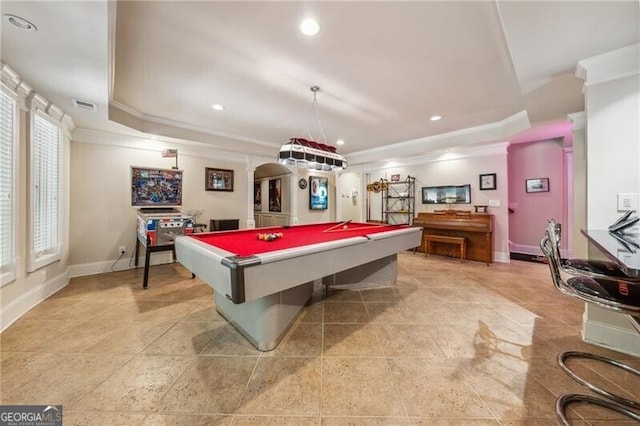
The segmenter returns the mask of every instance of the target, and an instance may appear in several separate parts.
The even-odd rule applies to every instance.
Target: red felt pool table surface
[[[282,227],[275,227],[205,233],[192,235],[190,237],[232,253],[240,257],[250,256],[275,251],[349,238],[366,236],[372,234],[406,228],[406,225],[393,225],[350,222],[346,224],[339,222],[334,222]],[[261,240],[256,237],[260,234],[283,233],[283,237],[270,241]]]

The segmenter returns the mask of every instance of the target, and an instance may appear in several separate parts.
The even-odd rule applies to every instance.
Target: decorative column
[[[247,229],[255,229],[254,206],[254,173],[256,168],[254,163],[251,157],[247,156],[246,164],[245,168],[247,175],[247,219],[246,221],[247,225]]]
[[[335,194],[335,202],[334,200],[335,210],[334,208],[335,215],[334,220],[339,221],[343,220],[343,207],[342,205],[343,201],[342,196],[343,192],[342,187],[342,183],[340,179],[340,175],[337,170],[334,170]]]
[[[290,177],[290,181],[289,185],[290,191],[290,212],[289,225],[295,225],[299,224],[298,207],[298,185],[299,175],[297,167],[291,167],[290,169],[292,173],[289,177]]]

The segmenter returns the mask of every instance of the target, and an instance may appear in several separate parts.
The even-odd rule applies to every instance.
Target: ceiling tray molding
[[[504,141],[510,136],[531,127],[526,111],[521,111],[499,122],[474,127],[408,141],[345,155],[351,165],[371,163],[375,163],[381,158],[393,158],[412,157],[445,148],[479,145]]]
[[[206,134],[212,136],[216,136],[268,147],[272,150],[279,148],[281,144],[215,131],[209,128],[187,124],[177,121],[144,114],[124,104],[112,99],[109,103],[109,119],[142,132],[146,133],[150,133],[183,139],[193,139],[193,134]],[[192,135],[191,137],[183,137],[178,135],[188,132]],[[167,133],[162,133],[160,129],[165,129]]]

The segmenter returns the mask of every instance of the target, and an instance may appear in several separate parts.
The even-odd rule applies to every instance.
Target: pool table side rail
[[[222,294],[232,294],[231,283],[231,272],[229,266],[222,263],[224,259],[235,257],[235,254],[187,236],[180,236],[175,239],[176,259],[189,270]]]
[[[365,236],[370,240],[376,240],[390,238],[395,237],[399,235],[407,234],[416,233],[415,227],[407,227],[405,228],[401,228],[393,230],[374,233]],[[421,234],[423,230],[419,229],[419,233]],[[421,244],[419,243],[415,247],[417,247]]]
[[[339,247],[333,250],[318,251],[305,255],[268,263],[263,263],[254,267],[244,268],[245,278],[245,283],[259,283],[259,285],[245,285],[245,299],[250,301],[303,283],[321,279],[325,277],[387,257],[394,256],[399,252],[419,246],[421,241],[422,228],[409,228],[408,232],[399,232],[394,235],[389,235],[385,238],[373,239],[364,238],[351,245]]]
[[[237,258],[234,254],[189,237],[176,237],[176,252],[178,261],[217,291],[236,304],[266,296],[300,284],[322,278],[420,245],[421,235],[421,228],[405,228],[403,229],[327,242],[248,257]]]
[[[266,252],[255,255],[256,257],[260,259],[260,263],[264,264],[278,261],[294,257],[307,255],[354,245],[366,243],[369,239],[365,236],[359,236],[342,239],[311,244],[305,246],[289,248],[271,252]]]

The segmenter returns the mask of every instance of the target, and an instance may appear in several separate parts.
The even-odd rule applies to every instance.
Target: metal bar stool
[[[564,281],[560,273],[562,262],[559,255],[560,227],[555,221],[551,220],[540,245],[543,252],[548,261],[553,283],[557,290],[562,293],[611,311],[623,314],[628,318],[636,331],[640,334],[640,282],[636,281],[623,280],[586,270],[580,275],[572,277]],[[575,380],[606,399],[598,398],[587,395],[575,394],[561,395],[556,401],[556,414],[564,425],[570,424],[566,416],[566,410],[569,404],[576,402],[580,402],[598,405],[617,412],[632,419],[640,422],[640,414],[630,409],[640,409],[640,403],[609,392],[594,385],[579,377],[567,367],[565,361],[570,358],[578,358],[596,360],[622,369],[640,377],[639,371],[619,361],[586,352],[568,351],[558,354],[558,363],[562,370]]]
[[[547,231],[552,241],[557,242],[552,247],[559,262],[560,269],[565,272],[572,275],[586,275],[594,277],[607,278],[619,278],[628,281],[636,281],[640,282],[640,278],[635,278],[629,277],[622,271],[618,265],[613,262],[607,261],[574,258],[572,259],[561,259],[560,251],[561,225],[553,219],[550,219]]]

